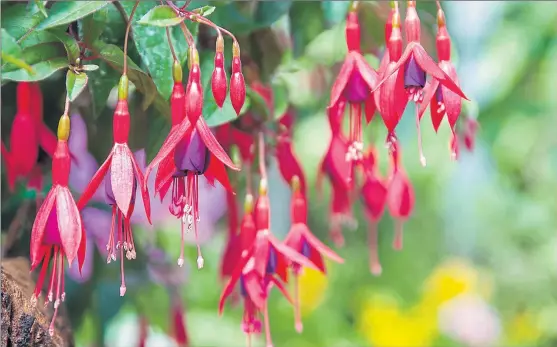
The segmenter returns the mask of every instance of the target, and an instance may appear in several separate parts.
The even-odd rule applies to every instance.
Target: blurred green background
[[[336,251],[345,259],[345,265],[330,264],[328,277],[307,270],[302,279],[304,333],[294,331],[292,307],[274,291],[269,302],[274,346],[369,346],[392,347],[431,346],[557,346],[557,150],[557,93],[554,88],[557,74],[557,5],[553,2],[522,2],[518,1],[478,2],[443,2],[454,47],[453,57],[464,92],[479,105],[479,129],[474,153],[462,150],[459,162],[450,161],[448,146],[450,131],[445,122],[437,135],[429,125],[429,117],[424,117],[422,129],[427,168],[419,164],[411,106],[398,128],[403,147],[404,164],[415,189],[416,205],[412,218],[405,224],[405,246],[403,252],[392,251],[393,221],[385,214],[379,226],[382,275],[374,278],[368,270],[367,230],[359,202],[353,209],[360,225],[354,230],[345,230],[346,246]],[[313,189],[318,163],[329,145],[322,134],[329,134],[325,108],[330,88],[346,50],[343,23],[348,2],[269,2],[251,17],[241,17],[245,6],[237,3],[219,5],[211,18],[233,32],[252,31],[250,40],[258,39],[259,28],[270,26],[280,39],[281,55],[262,58],[261,75],[271,83],[279,102],[296,107],[295,148],[303,164],[310,187],[310,226],[313,232],[328,243],[328,194],[321,200]],[[79,320],[73,320],[77,345],[135,346],[139,337],[139,314],[146,315],[150,324],[147,346],[174,346],[169,335],[171,299],[162,285],[143,280],[123,299],[119,298],[116,272],[96,265],[94,279],[75,288],[72,306],[78,306]],[[189,270],[187,283],[181,288],[191,346],[243,346],[246,341],[240,328],[241,307],[227,307],[221,318],[216,311],[222,285],[216,278],[227,227],[225,219],[216,227],[223,230],[204,246],[205,268],[201,271]],[[377,55],[382,51],[384,22],[390,7],[387,2],[365,2],[361,9],[363,52]],[[270,166],[273,232],[283,238],[289,228],[289,196],[275,166]],[[418,2],[425,48],[434,56],[435,3]],[[386,169],[385,130],[377,116],[368,128],[367,142],[374,142]],[[173,259],[177,258],[177,226],[157,230],[157,242]],[[90,145],[99,160],[107,151]],[[370,62],[377,67],[378,59],[370,55]],[[89,298],[81,301],[77,289]],[[262,347],[262,338],[253,343]],[[195,257],[191,246],[189,258]]]

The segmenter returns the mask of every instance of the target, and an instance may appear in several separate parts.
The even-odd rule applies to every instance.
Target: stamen
[[[395,219],[395,236],[393,242],[393,249],[396,250],[402,250],[403,246],[403,221],[397,219],[396,221]]]
[[[370,270],[373,275],[379,276],[382,272],[382,268],[379,260],[378,251],[378,239],[377,222],[371,221],[369,229],[369,238],[368,243],[369,241],[370,265]]]
[[[33,306],[37,303],[38,299],[40,296],[44,281],[47,272],[51,254],[52,250],[52,247],[49,247],[43,258],[43,263],[41,269],[41,271],[37,280],[35,289],[31,299],[31,302]]]
[[[294,273],[294,296],[295,303],[294,301],[295,323],[295,328],[298,333],[302,333],[303,329],[303,325],[301,317],[300,306],[301,302],[300,301],[300,290],[299,275],[298,273]]]
[[[270,325],[268,309],[268,304],[266,300],[263,312],[264,318],[265,331],[266,341],[266,347],[273,347],[272,341],[271,338]]]
[[[49,301],[45,302],[45,306],[49,304],[47,303],[53,301],[53,291],[55,283],[56,271],[56,265],[58,253],[58,246],[54,246],[54,257],[51,277],[48,290],[47,292],[48,294],[48,300]]]
[[[181,222],[181,242],[180,255],[177,262],[178,266],[181,267],[184,265],[184,229],[185,223],[184,219],[186,218],[183,218]]]
[[[425,157],[423,153],[422,142],[421,130],[420,123],[419,108],[417,104],[416,104],[415,108],[416,118],[416,124],[418,136],[418,145],[420,160],[422,166],[425,167],[427,163]]]

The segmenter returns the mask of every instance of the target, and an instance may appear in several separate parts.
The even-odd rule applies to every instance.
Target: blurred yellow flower
[[[438,333],[437,328],[437,319],[436,315],[426,311],[422,311],[419,305],[403,312],[400,308],[396,298],[387,294],[373,294],[363,305],[359,321],[359,329],[370,343],[375,346],[403,347],[414,346],[431,346]]]
[[[305,268],[299,279],[300,290],[301,310],[303,316],[311,312],[320,305],[323,300],[328,283],[327,276],[316,270]]]
[[[479,271],[474,266],[464,259],[454,258],[446,261],[436,268],[430,276],[426,280],[424,284],[423,303],[428,305],[436,309],[441,304],[456,297],[461,294],[470,293],[474,293],[486,298],[491,297],[492,287],[492,282],[490,278]]]
[[[513,346],[531,346],[536,345],[536,343],[542,335],[542,333],[537,323],[537,316],[527,311],[516,313],[505,325],[505,335],[506,345]]]

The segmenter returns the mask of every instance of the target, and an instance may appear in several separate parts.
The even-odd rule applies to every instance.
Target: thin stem
[[[125,34],[124,49],[124,56],[123,71],[123,75],[127,75],[127,56],[128,44],[129,34],[131,27],[132,20],[138,5],[139,5],[139,1],[136,1],[135,5],[134,6],[131,11],[128,21]]]
[[[437,8],[438,10],[442,10],[442,8],[440,2],[441,1],[436,1]]]
[[[189,47],[194,47],[194,41],[193,37],[191,33],[183,21],[180,26],[184,34],[184,36],[187,42]]]
[[[187,0],[184,5],[179,9],[184,10],[190,5],[191,1],[192,0]]]
[[[65,107],[64,111],[63,116],[69,116],[70,102],[70,100],[68,96],[66,96]]]
[[[259,167],[260,171],[261,179],[267,179],[267,174],[265,162],[265,144],[263,132],[259,132]]]
[[[172,43],[170,32],[168,26],[166,29],[166,33],[169,45],[174,61],[178,61],[178,60],[174,47]]]

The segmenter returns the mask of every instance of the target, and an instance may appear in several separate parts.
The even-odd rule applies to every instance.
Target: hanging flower
[[[118,91],[119,99],[115,109],[113,121],[114,131],[114,145],[107,159],[101,166],[82,195],[78,203],[80,209],[85,207],[103,181],[106,195],[106,203],[112,206],[112,225],[107,246],[108,252],[108,263],[116,259],[116,254],[120,252],[120,261],[122,262],[120,296],[125,295],[126,289],[123,263],[124,251],[127,259],[135,259],[136,255],[134,242],[130,222],[130,218],[134,210],[136,190],[138,186],[142,196],[146,216],[150,223],[150,203],[148,190],[145,184],[143,174],[128,146],[128,141],[130,122],[127,99],[128,91],[128,77],[124,74],[120,80]]]
[[[53,256],[51,273],[47,295],[48,302],[54,302],[55,311],[48,331],[52,336],[54,332],[54,324],[60,303],[65,300],[64,283],[64,258],[66,258],[70,267],[77,258],[77,266],[81,269],[84,260],[86,245],[86,239],[79,211],[68,186],[71,162],[67,141],[69,136],[70,120],[65,113],[60,120],[58,130],[58,142],[53,158],[52,174],[53,184],[38,212],[32,228],[30,254],[32,271],[42,262],[42,266],[31,301],[36,302],[41,292],[50,261]]]
[[[322,273],[326,274],[326,269],[323,258],[324,256],[338,263],[343,263],[343,259],[314,236],[307,224],[307,206],[306,199],[301,190],[301,181],[298,176],[294,176],[291,182],[293,192],[292,193],[291,211],[292,225],[289,232],[286,237],[284,243],[311,261]],[[295,326],[297,331],[301,333],[303,329],[300,310],[300,296],[298,279],[303,270],[302,265],[296,262],[292,262],[291,265],[294,277],[294,284],[295,296],[294,300],[295,318]]]

